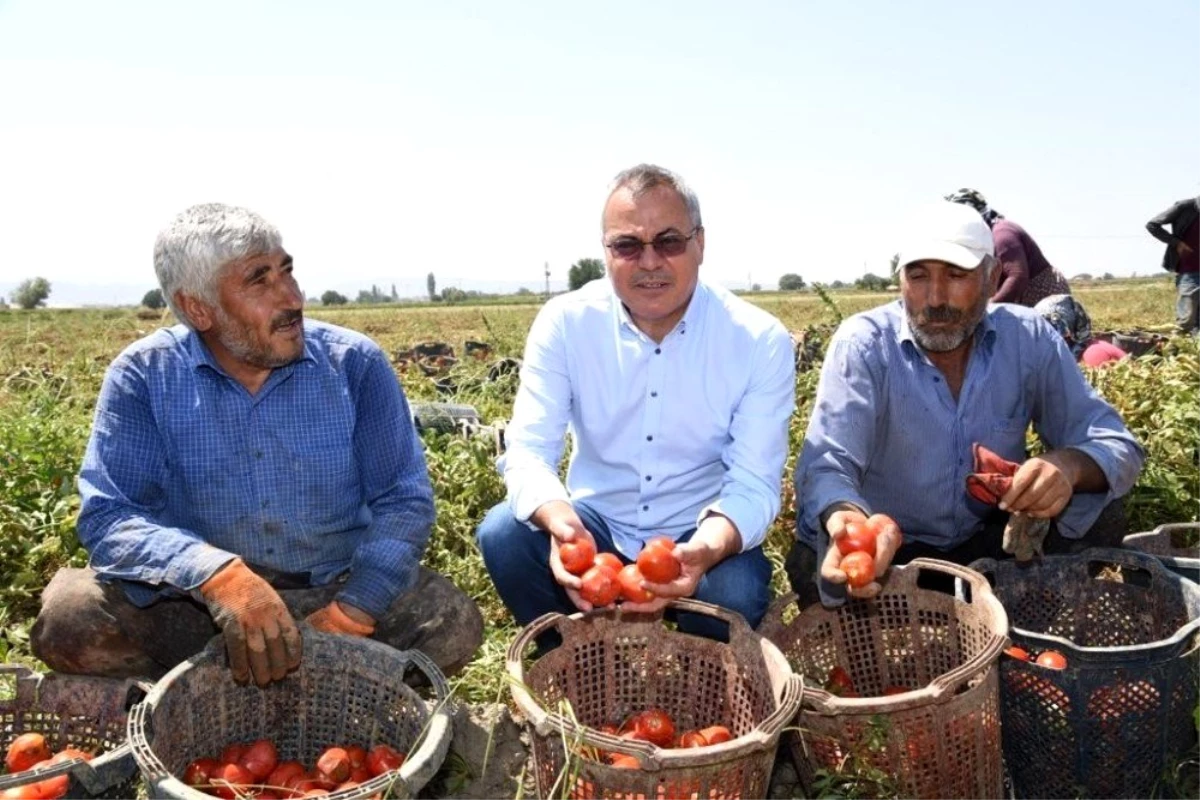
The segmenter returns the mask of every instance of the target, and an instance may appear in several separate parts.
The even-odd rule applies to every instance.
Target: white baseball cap
[[[991,230],[978,211],[969,206],[953,202],[942,201],[917,209],[905,227],[903,237],[904,245],[899,252],[898,267],[902,268],[912,262],[924,260],[942,261],[963,269],[972,270],[978,267],[986,256],[994,256],[994,243]]]

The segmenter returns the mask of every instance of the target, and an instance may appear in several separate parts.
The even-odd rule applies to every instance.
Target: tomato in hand
[[[844,535],[837,539],[837,545],[840,553],[844,556],[854,552],[864,552],[874,558],[876,551],[876,540],[877,536],[876,529],[868,523],[851,522],[846,525]]]
[[[636,564],[624,565],[618,573],[621,597],[627,601],[637,603],[646,603],[651,601],[655,598],[654,594],[642,587],[643,575]]]
[[[607,567],[618,573],[625,566],[616,554],[605,552],[596,554],[594,561],[594,565]]]
[[[657,709],[651,709],[638,716],[634,723],[635,730],[641,734],[646,740],[660,747],[667,748],[671,746],[675,738],[675,728],[672,720],[664,711]]]
[[[665,537],[654,537],[643,549],[639,554],[636,561],[638,567],[645,579],[654,583],[668,583],[676,579],[681,572],[681,564],[673,554],[674,543]]]
[[[865,552],[857,551],[844,556],[838,566],[847,576],[847,584],[853,588],[860,588],[869,584],[875,579],[875,564],[873,556]]]
[[[10,773],[20,772],[31,768],[39,762],[50,758],[52,754],[42,734],[34,732],[18,735],[7,748],[5,763]]]
[[[593,565],[596,554],[595,545],[588,539],[580,537],[573,540],[559,545],[559,556],[565,570],[573,575],[582,575]]]
[[[1061,670],[1066,668],[1067,664],[1066,658],[1060,653],[1054,650],[1047,650],[1039,654],[1035,663],[1043,667],[1056,670]]]
[[[581,597],[595,607],[605,607],[614,603],[621,592],[620,584],[615,573],[609,568],[601,566],[593,566],[581,576],[582,584],[579,591]]]

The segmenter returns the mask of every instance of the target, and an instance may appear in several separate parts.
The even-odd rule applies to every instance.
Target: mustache
[[[669,284],[673,282],[664,275],[660,273],[637,273],[634,278],[635,285],[640,285],[644,283],[660,283]]]
[[[282,312],[274,317],[271,324],[271,330],[274,331],[281,329],[297,321],[301,321],[303,317],[302,311],[297,310]]]
[[[931,323],[956,323],[962,321],[965,315],[964,311],[946,305],[940,306],[932,306],[924,309],[920,316],[922,322]]]

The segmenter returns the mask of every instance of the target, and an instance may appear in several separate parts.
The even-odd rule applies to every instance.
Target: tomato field
[[[38,607],[38,595],[58,566],[87,563],[72,530],[79,503],[74,482],[89,431],[95,400],[107,365],[122,348],[172,319],[141,309],[0,311],[0,660],[37,665],[28,648],[28,631]],[[1200,519],[1200,347],[1195,339],[1173,336],[1160,354],[1129,359],[1103,370],[1086,370],[1089,380],[1115,406],[1148,452],[1146,468],[1126,503],[1132,530],[1148,530],[1161,523]],[[446,575],[478,601],[487,625],[485,642],[475,660],[454,680],[458,697],[491,702],[504,693],[504,650],[517,631],[491,585],[474,542],[474,529],[488,509],[505,495],[494,466],[495,448],[490,438],[426,432],[424,442],[437,500],[437,520],[425,563]],[[521,356],[524,338],[539,305],[524,304],[309,307],[308,315],[365,332],[391,354],[425,341],[446,341],[460,354],[466,340],[490,343],[491,359]],[[1148,280],[1096,282],[1074,289],[1090,312],[1094,330],[1138,329],[1169,333],[1173,317],[1174,289],[1165,277]],[[518,381],[515,373],[485,381],[489,362],[464,358],[448,370],[458,392],[439,391],[433,380],[414,368],[399,372],[410,401],[450,401],[472,405],[486,423],[508,417]],[[809,330],[818,341],[840,317],[893,299],[884,293],[753,293],[746,298],[777,315],[791,331]],[[817,381],[818,370],[805,370],[797,375],[797,411],[792,420],[782,513],[770,532],[766,548],[775,568],[776,589],[786,586],[782,565],[793,534],[791,471],[803,437]]]

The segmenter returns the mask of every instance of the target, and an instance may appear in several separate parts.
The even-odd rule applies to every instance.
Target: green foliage
[[[150,309],[159,310],[166,307],[166,303],[160,288],[154,288],[146,293],[142,299],[141,305]]]
[[[438,296],[436,286],[436,281],[434,273],[430,272],[427,276],[427,292],[431,301],[437,300]]]
[[[348,298],[334,290],[326,290],[321,296],[320,300],[323,306],[333,306],[344,305],[348,302]]]
[[[12,293],[11,300],[17,306],[23,309],[33,309],[44,305],[51,292],[50,282],[44,278],[38,277],[22,281]]]
[[[888,279],[875,275],[872,273],[868,273],[854,282],[855,287],[865,291],[873,291],[877,292],[887,290],[890,283]]]
[[[861,736],[852,743],[849,751],[834,769],[819,769],[815,771],[813,790],[817,797],[826,798],[899,798],[899,788],[895,776],[879,768],[876,763],[887,747],[888,733],[891,726],[889,718],[882,715],[873,715],[869,720]]]
[[[604,264],[600,259],[590,258],[582,258],[568,269],[568,286],[571,291],[578,289],[590,281],[603,277],[605,273]]]
[[[801,291],[806,285],[804,280],[800,275],[793,273],[787,273],[780,277],[778,286],[780,291]]]

